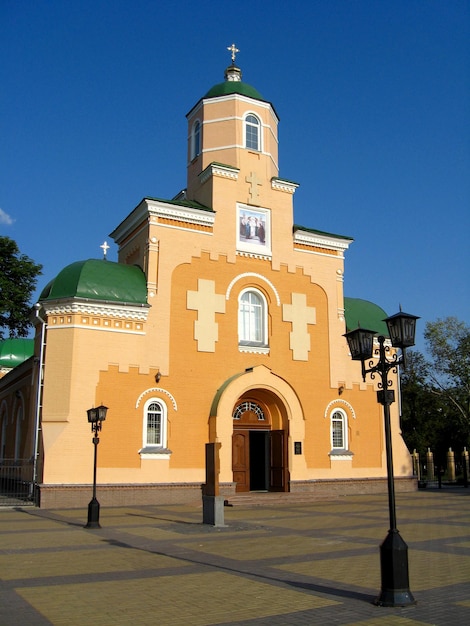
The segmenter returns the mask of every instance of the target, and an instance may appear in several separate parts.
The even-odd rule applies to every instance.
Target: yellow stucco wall
[[[188,117],[188,136],[195,118],[202,122],[203,153],[188,164],[188,199],[201,202],[215,211],[210,222],[193,220],[189,210],[146,199],[116,230],[120,262],[138,264],[147,275],[149,311],[145,322],[97,311],[86,323],[81,313],[65,318],[51,308],[48,318],[43,425],[45,460],[43,482],[48,483],[89,483],[91,478],[91,434],[86,419],[86,409],[102,403],[109,407],[108,418],[103,427],[98,457],[100,482],[147,483],[204,481],[204,444],[210,441],[221,441],[221,481],[232,482],[231,447],[233,407],[243,394],[253,393],[271,407],[275,426],[286,431],[288,442],[287,458],[291,481],[354,477],[381,477],[386,475],[382,412],[372,385],[362,382],[358,364],[351,361],[344,337],[343,297],[344,249],[338,241],[293,245],[293,187],[272,185],[272,178],[278,176],[277,118],[269,104],[235,97],[204,101]],[[238,348],[238,297],[244,288],[257,288],[265,297],[268,307],[269,352]],[[163,401],[167,408],[167,455],[152,459],[141,454],[144,405],[150,397]],[[269,222],[269,244],[250,250],[240,242],[239,213],[244,209],[264,212]],[[330,413],[336,406],[347,414],[350,457],[341,459],[330,456]],[[263,151],[258,153],[243,148],[243,117],[251,110],[263,121]],[[410,457],[399,434],[397,404],[392,406],[393,435],[396,475],[411,475]],[[239,171],[229,176],[216,170],[203,181],[200,176],[215,160]],[[302,442],[302,455],[294,455],[294,442]]]

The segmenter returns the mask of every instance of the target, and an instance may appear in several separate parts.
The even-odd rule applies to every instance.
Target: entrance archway
[[[236,492],[261,491],[288,491],[289,480],[288,473],[287,432],[287,419],[283,410],[271,393],[261,389],[253,389],[239,398],[234,407],[233,414],[232,459],[233,480],[236,486]]]

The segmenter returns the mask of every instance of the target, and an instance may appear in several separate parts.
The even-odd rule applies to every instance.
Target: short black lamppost
[[[388,388],[393,384],[388,378],[390,370],[397,374],[399,364],[405,365],[405,349],[414,345],[417,316],[400,312],[385,319],[392,346],[401,350],[401,356],[396,352],[388,359],[389,346],[385,346],[385,336],[378,336],[379,347],[374,350],[373,343],[376,332],[360,328],[348,332],[344,335],[347,340],[352,359],[361,361],[363,381],[369,373],[372,379],[379,375],[377,398],[379,403],[383,405],[385,432],[390,528],[386,537],[380,547],[381,577],[381,591],[375,603],[380,606],[394,607],[416,604],[409,587],[408,558],[408,547],[396,527],[396,518],[390,412],[390,404],[395,401],[394,391]]]
[[[87,410],[88,421],[91,425],[91,429],[94,434],[92,441],[94,445],[94,458],[93,481],[93,494],[92,499],[89,503],[88,508],[88,519],[85,528],[101,528],[99,523],[100,505],[96,497],[96,484],[97,462],[97,447],[99,443],[99,438],[98,434],[102,427],[102,423],[106,418],[108,408],[102,405],[101,406]]]

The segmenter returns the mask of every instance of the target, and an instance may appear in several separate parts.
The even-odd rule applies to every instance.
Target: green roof
[[[22,363],[32,356],[34,352],[34,340],[25,338],[12,338],[0,342],[0,367],[9,368],[13,368]]]
[[[90,259],[83,261],[79,261],[65,267],[42,291],[39,301],[77,298],[133,304],[147,304],[147,288],[145,275],[139,267],[117,263],[105,260]]]
[[[229,81],[228,80],[215,85],[205,94],[204,99],[217,97],[234,94],[239,94],[251,98],[264,101],[264,99],[256,89],[250,85],[241,81]]]
[[[346,325],[347,331],[353,330],[359,327],[370,330],[374,330],[380,335],[387,337],[389,336],[387,326],[383,320],[388,317],[385,311],[377,305],[369,301],[361,299],[344,297],[344,301]]]

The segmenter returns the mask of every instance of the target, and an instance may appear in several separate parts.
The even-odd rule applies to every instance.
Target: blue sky
[[[470,3],[466,0],[318,0],[211,2],[128,0],[0,0],[0,140],[0,233],[15,239],[23,252],[45,266],[40,288],[64,266],[76,260],[103,256],[99,246],[122,219],[144,196],[171,198],[186,185],[186,113],[211,86],[222,81],[230,56],[226,49],[233,41],[240,50],[237,60],[245,80],[273,103],[280,118],[280,176],[301,184],[294,197],[296,224],[355,238],[345,258],[345,295],[373,300],[392,315],[399,308],[422,317],[417,330],[421,336],[426,321],[453,315],[470,322],[469,272],[470,180]],[[116,248],[113,243],[107,257],[116,261]]]

